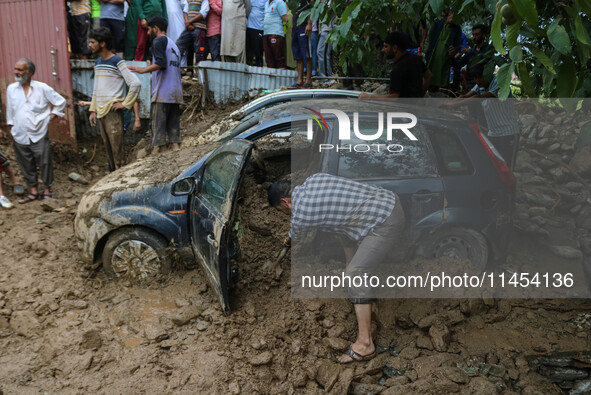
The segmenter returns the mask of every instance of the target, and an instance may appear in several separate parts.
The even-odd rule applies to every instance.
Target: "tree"
[[[301,19],[311,15],[312,19],[326,22],[335,19],[337,24],[329,36],[331,42],[340,55],[340,63],[346,73],[346,62],[362,65],[368,75],[379,74],[375,54],[376,50],[375,39],[383,40],[394,22],[415,25],[421,18],[425,18],[430,26],[447,6],[456,11],[454,21],[459,24],[470,25],[480,22],[490,23],[491,27],[491,39],[501,58],[497,78],[501,89],[499,97],[506,97],[510,91],[511,78],[514,72],[519,77],[524,95],[530,97],[591,97],[591,72],[590,68],[591,50],[591,0],[572,0],[565,2],[558,0],[448,0],[332,0],[330,6],[324,1],[317,0],[311,11],[303,14]]]

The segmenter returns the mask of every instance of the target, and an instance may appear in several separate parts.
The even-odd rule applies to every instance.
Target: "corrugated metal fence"
[[[288,86],[297,82],[297,72],[292,70],[285,70],[269,68],[249,66],[245,64],[215,61],[201,61],[198,70],[199,79],[208,90],[213,93],[215,103],[224,103],[231,99],[240,99],[251,90],[270,89],[276,89],[282,86]]]

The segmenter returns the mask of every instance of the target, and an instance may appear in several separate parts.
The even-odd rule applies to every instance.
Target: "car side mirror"
[[[185,196],[190,194],[194,192],[195,186],[195,177],[188,177],[180,180],[176,182],[172,185],[171,194],[174,196]]]

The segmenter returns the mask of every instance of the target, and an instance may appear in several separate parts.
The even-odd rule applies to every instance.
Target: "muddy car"
[[[306,149],[307,145],[338,143],[337,118],[325,117],[325,128],[314,126],[314,140],[307,140],[308,117],[300,114],[268,120],[217,146],[199,146],[181,154],[170,153],[136,162],[109,175],[92,187],[81,200],[74,224],[84,259],[102,261],[105,270],[118,277],[145,278],[170,269],[170,248],[189,258],[192,253],[204,268],[225,309],[229,309],[228,291],[232,279],[238,271],[236,264],[240,252],[234,215],[242,178],[249,172],[261,173],[259,183],[271,182],[290,174],[295,172],[291,158],[296,141],[300,146],[297,155],[308,172],[320,171],[379,185],[398,194],[407,215],[404,256],[409,257],[418,254],[435,258],[446,256],[468,259],[480,270],[490,261],[503,257],[509,239],[516,180],[497,152],[476,127],[464,120],[434,112],[423,112],[413,132],[418,139],[406,141],[404,152],[369,160],[346,150],[321,152]],[[375,126],[375,114],[359,114],[359,129],[368,130]],[[266,170],[278,168],[277,162],[282,160],[284,172],[272,174]]]

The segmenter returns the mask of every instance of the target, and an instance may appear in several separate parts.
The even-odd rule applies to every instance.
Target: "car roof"
[[[247,114],[274,102],[287,101],[295,99],[304,99],[318,96],[319,97],[357,97],[361,92],[351,90],[331,89],[297,89],[295,90],[287,90],[269,93],[250,102],[239,109],[231,113],[229,117],[236,118],[240,118]]]

